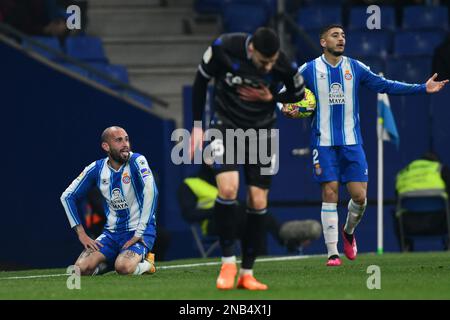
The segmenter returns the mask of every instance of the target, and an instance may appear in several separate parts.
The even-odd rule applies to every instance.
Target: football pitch
[[[241,290],[219,291],[215,288],[215,281],[219,268],[219,259],[196,259],[171,261],[157,264],[158,269],[155,275],[133,276],[120,276],[112,272],[101,276],[81,277],[79,289],[67,289],[68,276],[65,269],[47,269],[11,272],[0,272],[0,299],[62,299],[66,300],[79,299],[104,299],[215,300],[258,299],[262,300],[345,299],[450,299],[450,252],[433,252],[431,253],[385,254],[381,255],[371,254],[360,254],[355,262],[343,258],[343,265],[339,267],[325,267],[325,256],[264,257],[256,263],[255,276],[270,286],[268,291],[253,292]]]

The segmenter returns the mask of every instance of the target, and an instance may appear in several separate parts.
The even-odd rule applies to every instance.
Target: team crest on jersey
[[[329,102],[330,106],[336,104],[345,104],[345,98],[344,93],[342,89],[342,87],[340,83],[332,83],[330,86],[329,98]]]
[[[111,199],[110,203],[111,207],[115,210],[120,210],[127,209],[128,207],[128,205],[126,201],[123,197],[121,190],[119,188],[115,188],[114,190],[113,188],[111,195]]]
[[[122,177],[122,182],[125,184],[129,184],[131,181],[131,179],[128,173],[126,172],[125,172]]]
[[[346,69],[345,74],[344,76],[346,80],[350,80],[352,79],[352,75],[348,69],[347,71]]]

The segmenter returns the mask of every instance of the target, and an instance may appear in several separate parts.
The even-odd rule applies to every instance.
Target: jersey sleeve
[[[360,74],[361,84],[376,92],[381,93],[385,93],[395,95],[402,95],[415,94],[426,93],[426,88],[425,84],[411,84],[397,81],[389,80],[383,77],[372,72],[369,67],[360,61],[356,61],[356,66]]]
[[[296,64],[294,63],[290,63],[286,61],[285,64],[287,65],[284,80],[284,89],[286,90],[281,90],[274,98],[276,102],[281,103],[294,103],[302,100],[304,96],[304,90],[305,86],[304,84],[304,80]]]
[[[208,79],[208,80],[216,76],[220,67],[221,62],[224,58],[224,54],[222,46],[222,42],[221,38],[218,38],[207,48],[202,57],[202,61],[199,65],[198,70],[204,78]]]
[[[85,197],[92,186],[94,186],[97,180],[98,170],[95,162],[93,162],[83,170],[79,176],[75,179],[63,193],[60,199],[64,208],[70,224],[71,228],[75,227],[81,223],[77,207],[78,202]]]
[[[140,179],[144,186],[143,191],[143,201],[142,210],[138,226],[135,232],[135,237],[142,237],[150,221],[154,216],[156,211],[158,195],[158,190],[154,178],[147,161],[143,155],[141,155],[135,159],[138,169],[138,174]]]

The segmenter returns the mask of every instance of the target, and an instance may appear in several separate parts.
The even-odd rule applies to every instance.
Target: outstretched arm
[[[440,91],[449,81],[448,79],[441,81],[435,81],[438,75],[436,72],[434,75],[427,80],[426,85],[426,92],[429,93],[435,93]]]

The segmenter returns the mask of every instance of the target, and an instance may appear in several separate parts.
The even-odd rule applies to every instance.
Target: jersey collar
[[[328,65],[329,66],[333,68],[335,68],[339,67],[342,63],[342,62],[344,59],[344,58],[342,55],[340,61],[334,66],[328,62],[325,58],[324,54],[322,54],[321,57],[322,61]]]

